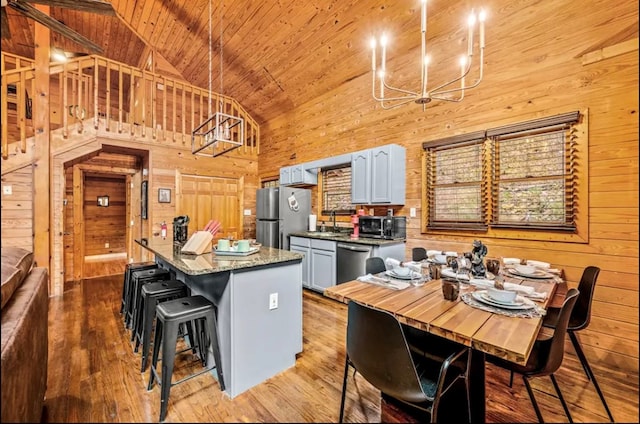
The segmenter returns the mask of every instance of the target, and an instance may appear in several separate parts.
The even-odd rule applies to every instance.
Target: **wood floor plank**
[[[140,353],[134,353],[129,333],[125,330],[119,311],[122,286],[122,275],[85,280],[65,287],[64,297],[50,298],[48,384],[43,422],[158,422],[160,400],[159,386],[147,391],[149,371],[140,374]],[[305,290],[303,300],[303,352],[299,354],[295,366],[232,399],[221,393],[217,381],[208,373],[171,388],[166,422],[337,422],[338,418],[345,356],[346,306],[316,293]],[[532,422],[538,421],[521,379],[516,376],[512,389],[508,386],[509,372],[487,364],[487,423]],[[556,375],[575,422],[607,422],[606,415],[592,384],[588,382],[571,346],[567,344],[565,362]],[[381,400],[380,393],[358,374],[354,379],[350,372],[345,413],[346,422],[419,422],[418,418],[410,416],[394,405]],[[638,422],[638,376],[621,375],[600,363],[592,365],[617,422]],[[548,377],[532,379],[532,385],[544,417],[547,422],[568,422]],[[194,366],[180,361],[175,376],[189,372]]]

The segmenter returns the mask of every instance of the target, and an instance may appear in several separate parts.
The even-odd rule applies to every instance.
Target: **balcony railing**
[[[240,117],[244,120],[244,144],[237,151],[253,154],[259,153],[259,127],[255,121],[237,101],[232,98],[194,86],[186,82],[93,55],[71,59],[66,63],[50,63],[49,114],[51,130],[61,130],[63,138],[71,137],[70,131],[84,132],[87,124],[96,130],[151,139],[166,143],[180,143],[185,146],[191,146],[192,131],[216,111]],[[16,150],[25,153],[27,149],[27,139],[35,134],[30,120],[35,111],[31,101],[35,93],[35,69],[33,60],[2,52],[2,156],[5,160],[9,155],[10,145],[17,144]]]

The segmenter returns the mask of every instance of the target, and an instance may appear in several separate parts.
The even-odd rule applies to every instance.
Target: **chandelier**
[[[192,132],[192,154],[215,157],[221,155],[237,148],[244,144],[244,123],[242,118],[233,115],[225,112],[225,103],[223,99],[223,28],[222,21],[223,5],[220,1],[220,33],[219,44],[220,66],[220,89],[217,110],[218,111],[211,116],[212,106],[212,23],[211,18],[212,14],[212,0],[209,3],[209,118],[195,128]]]
[[[421,36],[422,44],[420,62],[421,83],[418,91],[412,91],[394,87],[387,82],[386,56],[387,38],[384,33],[378,42],[374,37],[371,41],[372,59],[372,94],[374,99],[380,103],[383,109],[390,109],[403,105],[412,101],[421,105],[424,112],[427,104],[434,100],[440,100],[454,102],[460,102],[464,97],[465,90],[477,87],[482,80],[483,72],[483,61],[485,42],[484,22],[487,14],[483,10],[477,15],[472,11],[468,19],[468,40],[467,52],[460,57],[460,71],[458,75],[432,89],[428,89],[428,77],[429,57],[426,45],[427,15],[426,0],[421,0]],[[472,67],[474,52],[474,34],[477,21],[479,24],[479,42],[477,43],[479,51],[479,68],[477,78],[470,85],[465,85],[465,80]],[[376,51],[379,43],[381,50],[381,59],[380,68],[377,70]],[[379,80],[378,94],[376,94],[376,73]],[[451,86],[458,81],[460,86]]]

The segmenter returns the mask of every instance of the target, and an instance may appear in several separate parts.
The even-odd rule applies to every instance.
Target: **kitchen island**
[[[302,352],[302,255],[295,252],[266,247],[261,247],[257,253],[245,256],[221,256],[212,252],[199,255],[181,254],[171,241],[135,240],[140,245],[155,255],[155,263],[171,272],[174,278],[183,282],[189,287],[193,295],[203,295],[217,306],[217,319],[221,359],[226,388],[225,393],[232,398],[286,369],[295,365],[296,354]],[[211,353],[208,360],[213,361]]]

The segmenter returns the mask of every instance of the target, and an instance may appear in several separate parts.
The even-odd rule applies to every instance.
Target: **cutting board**
[[[181,252],[185,254],[192,254],[199,255],[211,251],[211,243],[213,239],[213,235],[208,231],[196,231],[189,239],[182,248]]]

